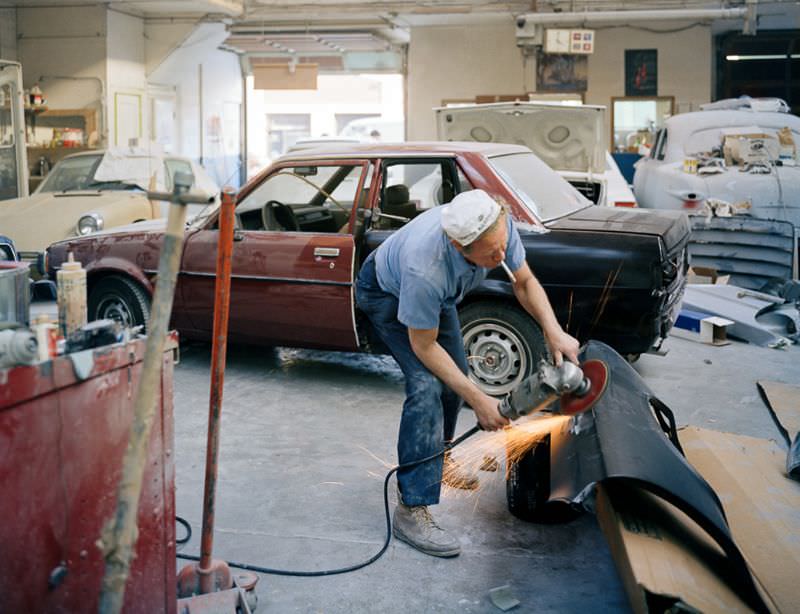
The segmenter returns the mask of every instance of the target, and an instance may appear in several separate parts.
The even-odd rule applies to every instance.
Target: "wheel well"
[[[152,296],[150,290],[132,276],[120,271],[108,270],[102,270],[87,276],[87,298],[90,296],[95,287],[103,280],[109,277],[123,277],[135,284],[145,292],[148,296]]]
[[[478,303],[492,303],[506,307],[513,308],[521,310],[519,303],[516,301],[515,297],[511,297],[501,294],[482,294],[471,294],[465,297],[458,305],[459,312],[468,306]]]

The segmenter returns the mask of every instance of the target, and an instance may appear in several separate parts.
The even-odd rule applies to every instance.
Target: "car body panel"
[[[104,227],[111,227],[153,217],[153,206],[142,192],[114,191],[103,192],[81,191],[64,193],[52,192],[44,192],[36,193],[27,198],[4,201],[0,204],[0,224],[7,233],[13,237],[20,251],[29,252],[42,252],[50,243],[63,238],[76,235],[76,225],[80,217],[90,213],[100,213],[104,220]]]
[[[435,108],[438,137],[444,140],[460,140],[519,144],[529,147],[541,159],[596,204],[612,206],[636,206],[636,200],[615,162],[605,147],[606,139],[605,107],[592,105],[570,105],[524,102],[482,104]]]
[[[746,172],[738,166],[726,167],[721,173],[704,175],[684,172],[683,161],[713,147],[721,147],[724,135],[735,133],[760,133],[774,135],[782,128],[789,128],[796,143],[800,143],[800,117],[786,113],[746,110],[715,110],[688,113],[674,116],[666,121],[663,135],[659,136],[650,156],[637,161],[634,177],[634,191],[641,207],[690,211],[700,209],[708,197],[733,203],[750,203],[750,215],[760,218],[786,220],[800,227],[800,167],[794,159],[780,165],[771,165],[768,173]],[[661,144],[661,136],[667,139]]]
[[[442,172],[461,174],[461,189],[480,188],[506,204],[519,229],[532,268],[547,291],[562,324],[583,340],[593,337],[607,341],[622,353],[644,353],[667,332],[674,319],[674,304],[683,290],[688,223],[683,215],[644,212],[587,206],[544,225],[496,171],[485,154],[531,154],[527,147],[465,143],[418,143],[398,145],[357,145],[338,150],[305,151],[285,157],[250,182],[237,197],[239,204],[258,202],[268,180],[313,166],[364,165],[358,191],[366,194],[352,210],[349,225],[337,232],[290,232],[251,228],[238,230],[233,252],[231,336],[240,341],[352,350],[371,335],[360,326],[353,302],[353,281],[359,265],[393,230],[368,227],[378,218],[390,166],[402,163],[448,161]],[[187,232],[173,318],[187,336],[207,338],[210,334],[217,230],[214,215],[200,229]],[[90,290],[95,282],[92,272],[114,257],[125,259],[143,271],[139,277],[154,275],[161,237],[153,222],[132,225],[127,232],[110,232],[57,243],[50,248],[51,275],[72,249],[88,269]],[[487,297],[516,305],[512,289],[502,271],[494,270],[486,281],[465,299],[465,303]],[[564,181],[543,165],[544,180]],[[241,206],[242,216],[260,210]],[[366,176],[373,177],[368,190],[362,187]]]
[[[355,248],[352,236],[308,233],[242,231],[237,233],[232,255],[230,334],[233,340],[285,345],[310,345],[323,348],[356,351],[359,341],[354,333],[352,289]],[[181,270],[181,293],[179,310],[188,316],[193,329],[203,336],[210,335],[213,325],[213,313],[207,306],[213,305],[218,234],[217,230],[200,230],[187,239]],[[315,256],[316,248],[339,250],[336,256]]]

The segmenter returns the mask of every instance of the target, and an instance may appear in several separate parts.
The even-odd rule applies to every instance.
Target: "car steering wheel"
[[[299,231],[300,229],[298,221],[294,213],[293,209],[289,206],[276,200],[269,200],[265,206],[270,208],[273,212],[277,223],[287,231]]]

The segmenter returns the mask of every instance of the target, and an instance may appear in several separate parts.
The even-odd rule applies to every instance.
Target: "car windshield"
[[[592,204],[571,185],[530,151],[490,157],[490,164],[535,216],[545,222],[562,217]]]
[[[66,158],[57,163],[38,190],[40,192],[61,192],[85,190],[139,190],[139,186],[119,181],[95,181],[94,175],[103,157],[102,153],[97,155],[89,155]]]

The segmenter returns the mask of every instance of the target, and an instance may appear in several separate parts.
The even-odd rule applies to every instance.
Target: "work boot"
[[[456,538],[439,526],[433,518],[427,506],[407,506],[398,500],[393,519],[393,532],[394,536],[422,552],[433,556],[444,557],[454,557],[460,555],[460,545]]]
[[[442,483],[453,488],[468,490],[476,490],[479,485],[479,478],[474,473],[469,471],[462,465],[452,457],[450,452],[445,452],[444,457]]]

